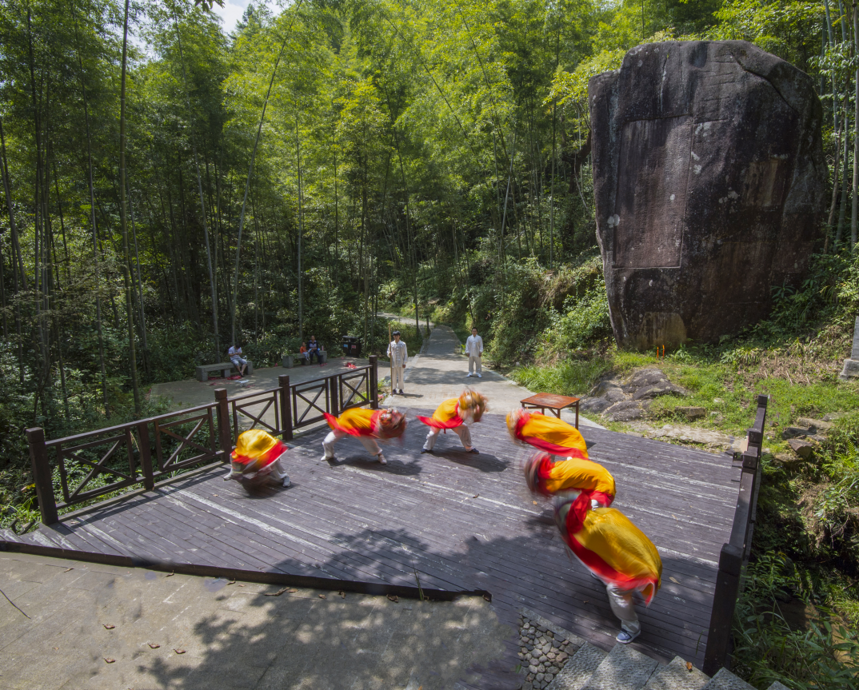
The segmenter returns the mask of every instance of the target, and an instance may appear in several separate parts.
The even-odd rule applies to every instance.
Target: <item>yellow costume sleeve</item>
[[[613,508],[600,508],[588,512],[584,518],[581,529],[569,536],[568,544],[581,561],[605,581],[610,581],[623,588],[640,590],[648,604],[661,585],[662,563],[656,547],[640,529],[618,510]]]
[[[553,494],[568,489],[595,491],[614,497],[616,493],[614,477],[601,465],[592,461],[575,458],[570,458],[566,460],[554,463],[544,481],[546,490]]]
[[[522,441],[555,455],[565,455],[588,460],[587,446],[580,432],[574,427],[559,419],[538,413],[531,413],[523,416],[517,429],[517,435]]]

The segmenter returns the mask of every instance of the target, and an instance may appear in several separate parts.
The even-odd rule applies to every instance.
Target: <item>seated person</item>
[[[321,365],[321,359],[319,355],[319,345],[315,338],[316,337],[312,335],[308,343],[308,351],[307,355],[309,363],[313,363],[313,359],[315,356]]]
[[[308,354],[306,345],[303,341],[299,350],[301,363],[303,365],[305,364],[308,358]]]
[[[242,348],[232,345],[228,350],[228,355],[233,365],[238,369],[240,376],[244,376],[247,365],[247,360],[242,357]]]

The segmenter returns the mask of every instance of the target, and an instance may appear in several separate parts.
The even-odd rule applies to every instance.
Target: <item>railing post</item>
[[[329,385],[329,408],[328,412],[332,415],[336,417],[340,415],[339,403],[340,405],[339,396],[339,391],[341,378],[340,374],[328,377]]]
[[[378,355],[372,354],[369,358],[370,367],[369,386],[369,392],[371,403],[371,409],[379,409],[378,396]]]
[[[218,426],[220,448],[224,455],[222,460],[229,463],[232,450],[232,436],[229,415],[229,406],[227,398],[228,394],[226,388],[216,388],[214,392],[217,405],[216,411]]]
[[[280,422],[282,439],[286,441],[293,440],[292,412],[291,408],[290,385],[290,379],[289,375],[279,375],[278,379],[280,390],[279,389],[281,418]]]
[[[726,542],[722,548],[720,556],[708,637],[703,668],[704,673],[711,676],[727,663],[731,649],[731,628],[736,599],[738,594],[743,561],[743,550]]]
[[[149,438],[149,430],[147,421],[137,423],[137,428],[139,437],[141,469],[143,473],[144,485],[145,489],[149,491],[154,490],[154,477],[152,465],[151,450]]]
[[[43,429],[38,427],[25,430],[29,446],[31,466],[43,524],[53,524],[58,522],[58,514],[53,490],[51,470],[49,464]]]

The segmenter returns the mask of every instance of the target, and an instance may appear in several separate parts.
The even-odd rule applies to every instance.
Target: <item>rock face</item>
[[[735,332],[769,314],[771,285],[796,284],[806,269],[824,212],[827,174],[820,137],[822,111],[810,77],[784,61],[742,41],[709,42],[660,42],[638,46],[626,54],[621,69],[591,78],[589,88],[597,227],[615,339],[621,347],[638,348],[680,344],[687,340],[710,341]]]
[[[580,410],[587,412],[593,412],[602,414],[611,421],[627,422],[641,418],[654,398],[664,395],[672,395],[685,396],[689,394],[685,389],[672,383],[660,369],[649,367],[635,371],[626,383],[611,379],[604,380],[596,385],[580,404]]]

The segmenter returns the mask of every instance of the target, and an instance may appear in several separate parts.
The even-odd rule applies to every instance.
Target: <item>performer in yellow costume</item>
[[[580,562],[605,584],[612,611],[621,620],[621,630],[615,639],[627,645],[641,633],[641,626],[633,605],[633,593],[639,591],[648,607],[661,584],[662,563],[655,545],[619,510],[612,508],[601,508],[590,510],[578,500],[579,491],[572,491],[559,493],[554,499],[555,520],[565,543]]]
[[[231,456],[231,469],[224,479],[233,479],[238,481],[247,489],[258,486],[271,479],[285,487],[290,486],[290,480],[280,461],[286,454],[287,448],[283,443],[266,432],[258,429],[253,429],[241,433],[238,438],[236,447]]]
[[[612,475],[601,465],[593,461],[570,457],[556,462],[548,452],[537,452],[526,462],[524,469],[526,483],[532,492],[547,497],[572,489],[580,491],[579,501],[592,508],[609,507],[613,502],[616,492],[615,481]]]
[[[559,419],[538,412],[521,409],[517,409],[510,412],[507,416],[507,427],[513,441],[518,444],[528,444],[559,457],[569,457],[587,460],[588,456],[586,444],[580,432],[573,426]]]
[[[488,401],[483,395],[466,389],[459,397],[446,400],[436,409],[432,417],[417,416],[421,422],[427,425],[429,429],[425,443],[421,452],[426,453],[432,452],[439,433],[443,430],[450,429],[458,435],[466,452],[478,454],[478,450],[472,446],[470,427],[473,423],[479,422],[482,416],[488,410]]]
[[[374,410],[365,408],[352,408],[345,411],[338,418],[325,412],[325,418],[332,430],[322,442],[324,450],[323,460],[334,460],[333,446],[338,439],[348,436],[352,436],[358,439],[369,453],[381,464],[387,464],[382,452],[377,443],[377,440],[385,441],[402,435],[406,427],[406,421],[403,414],[393,409]]]

